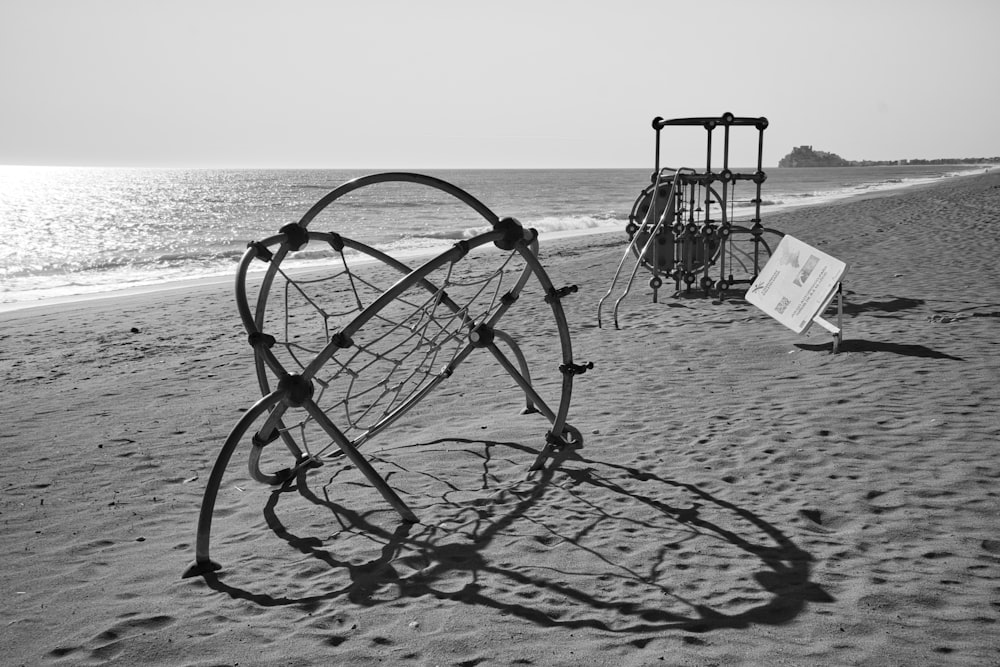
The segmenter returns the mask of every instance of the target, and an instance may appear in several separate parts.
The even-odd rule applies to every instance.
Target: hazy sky
[[[0,164],[409,168],[461,167],[647,167],[653,162],[653,116],[766,116],[764,166],[772,166],[795,145],[809,144],[853,160],[1000,156],[1000,0],[492,0],[0,0]],[[675,166],[702,166],[704,131],[697,129],[666,129],[663,162]],[[734,164],[753,164],[757,139],[752,129],[733,132]]]

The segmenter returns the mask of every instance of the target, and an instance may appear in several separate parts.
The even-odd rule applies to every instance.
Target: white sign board
[[[746,293],[745,299],[779,322],[797,333],[804,333],[829,304],[847,268],[845,263],[812,247],[789,235],[785,235],[763,269]]]

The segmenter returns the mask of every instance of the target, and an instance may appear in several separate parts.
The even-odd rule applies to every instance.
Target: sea
[[[0,312],[135,291],[169,289],[190,280],[231,277],[248,242],[273,236],[281,226],[298,221],[317,201],[342,183],[380,170],[113,168],[0,166],[0,228],[6,241],[0,260]],[[421,172],[461,188],[501,217],[510,216],[539,231],[542,245],[549,237],[615,231],[623,231],[636,198],[651,182],[651,168],[619,169],[429,170]],[[399,256],[433,253],[489,229],[485,219],[460,201],[436,189],[409,183],[386,182],[360,189],[335,201],[310,223],[309,229],[336,232]],[[903,165],[829,168],[764,168],[767,178],[762,187],[762,220],[770,213],[980,173],[991,167],[975,165]],[[736,184],[731,215],[736,220],[752,217],[754,185],[744,180]],[[306,247],[293,261],[303,267],[332,261],[331,251]]]

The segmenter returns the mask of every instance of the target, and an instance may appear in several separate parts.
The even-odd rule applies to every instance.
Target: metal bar
[[[310,399],[302,405],[306,410],[327,433],[352,463],[361,472],[383,497],[400,515],[404,521],[416,523],[418,519],[413,512],[371,465],[346,438],[316,403]]]
[[[552,311],[559,337],[563,364],[568,365],[573,363],[572,345],[568,322],[560,301],[560,297],[553,296],[548,302]],[[570,405],[572,390],[572,375],[564,372],[562,384],[560,405],[553,423],[553,433],[558,436],[563,432]],[[545,294],[552,295],[554,288],[546,272],[535,254],[527,251],[523,246],[519,246],[522,255],[531,268]]]
[[[615,327],[618,328],[618,310],[623,299],[628,295],[644,256],[654,241],[657,231],[664,225],[667,214],[671,209],[669,203],[674,196],[682,168],[678,168],[675,173],[664,210],[659,219],[649,232],[649,236],[642,250],[639,254],[634,268],[628,281],[624,292],[615,302],[613,313]],[[652,195],[648,216],[650,220],[655,214],[655,197],[659,190],[660,182],[658,177]],[[614,285],[617,280],[617,273],[608,294],[614,289]],[[607,295],[599,302],[599,313],[602,304]],[[638,237],[638,230],[634,239]]]
[[[759,222],[761,218],[761,201],[762,181],[759,177],[755,179],[756,187],[755,219]],[[763,173],[762,161],[764,130],[766,126],[761,125],[759,130],[758,147],[757,173]]]
[[[387,182],[411,182],[435,188],[447,193],[465,203],[475,210],[494,226],[500,221],[495,213],[474,197],[460,188],[440,179],[426,175],[406,172],[388,172],[360,177],[343,184],[327,194],[309,209],[299,222],[300,226],[305,227],[327,206],[338,198],[359,188],[378,183]]]
[[[712,143],[712,134],[714,129],[714,125],[706,125],[707,139],[706,174],[711,174]]]
[[[495,343],[491,343],[486,347],[493,355],[503,368],[512,378],[515,382],[536,405],[537,409],[548,418],[550,422],[555,422],[557,418],[557,414],[547,405],[542,397],[536,392],[531,383],[530,379],[521,374],[518,369],[499,349]]]
[[[667,126],[699,126],[713,122],[734,126],[754,126],[766,119],[762,117],[758,118],[750,117],[734,117],[730,123],[723,123],[719,117],[688,117],[690,118],[662,119],[654,119],[653,128],[657,130]]]
[[[493,328],[493,332],[496,337],[505,342],[517,358],[521,374],[530,385],[531,383],[530,370],[528,366],[527,361],[513,337],[501,330]],[[538,409],[533,403],[529,393],[525,392],[526,405],[525,410],[526,413],[536,412]]]
[[[210,559],[210,538],[214,508],[223,476],[234,451],[239,442],[254,421],[284,398],[285,390],[276,390],[258,400],[251,408],[247,410],[231,431],[218,455],[207,482],[199,515],[196,538],[196,563],[185,572],[184,577],[190,577],[221,569],[221,566]]]
[[[657,168],[655,172],[654,186],[650,196],[650,203],[642,226],[635,233],[627,245],[613,277],[608,290],[599,301],[598,308],[598,327],[601,328],[602,324],[601,314],[604,302],[614,290],[626,259],[638,242],[639,232],[652,222],[655,215],[655,202],[660,187],[662,174],[659,169],[659,129],[656,133],[656,152]],[[617,301],[616,303],[614,320],[617,328]],[[641,258],[644,253],[639,253],[637,263],[641,262]],[[678,169],[674,176],[675,181],[680,170]],[[669,199],[665,211],[669,208]],[[673,187],[670,194],[673,196]]]

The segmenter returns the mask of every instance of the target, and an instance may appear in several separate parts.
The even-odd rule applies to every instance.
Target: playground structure
[[[222,481],[237,445],[249,438],[249,475],[261,484],[280,485],[331,460],[347,458],[405,522],[418,522],[416,514],[360,452],[360,447],[394,423],[425,398],[479,350],[485,350],[524,393],[525,411],[541,413],[552,425],[530,470],[540,469],[555,450],[582,443],[580,432],[566,422],[574,377],[593,366],[573,364],[570,335],[560,300],[576,291],[576,286],[555,288],[538,259],[537,233],[509,217],[502,219],[467,192],[435,177],[410,173],[382,173],[354,179],[329,192],[300,219],[266,240],[250,243],[239,264],[236,279],[236,304],[254,354],[256,375],[262,397],[241,417],[224,443],[207,481],[198,521],[195,562],[184,576],[198,576],[222,568],[209,557],[213,516]],[[490,224],[492,230],[460,242],[414,269],[375,248],[333,232],[312,231],[307,226],[323,211],[356,190],[383,183],[402,183],[431,187],[465,204]],[[515,306],[532,277],[551,311],[561,356],[560,378],[547,383],[545,390],[533,381],[526,357],[514,337],[498,327],[506,312]],[[320,244],[333,250],[335,263],[316,276],[284,268],[283,263],[308,244]],[[262,458],[269,445],[281,439],[292,464],[275,472],[262,471]],[[249,270],[256,261],[267,265],[263,272]]]
[[[628,242],[608,290],[598,304],[598,325],[602,326],[602,310],[605,302],[613,293],[629,256],[636,261],[622,293],[614,303],[613,321],[618,329],[618,308],[630,291],[640,267],[650,272],[649,286],[653,289],[653,301],[657,302],[659,290],[668,279],[675,283],[675,295],[689,294],[699,289],[704,296],[715,293],[721,296],[736,285],[750,285],[766,263],[782,234],[761,224],[761,188],[767,177],[762,167],[763,136],[769,122],[763,117],[738,117],[728,112],[718,117],[697,117],[666,120],[656,116],[651,123],[655,133],[655,163],[650,185],[641,191],[631,210],[626,228]],[[701,126],[706,132],[707,151],[704,169],[661,167],[661,132],[664,127]],[[756,169],[750,173],[735,172],[730,164],[730,131],[737,127],[751,127],[758,131]],[[723,131],[722,165],[720,172],[713,171],[713,132],[719,128]],[[737,185],[742,182],[751,184],[752,197],[749,201],[737,199]],[[752,212],[749,219],[737,220],[736,204],[748,205]]]

